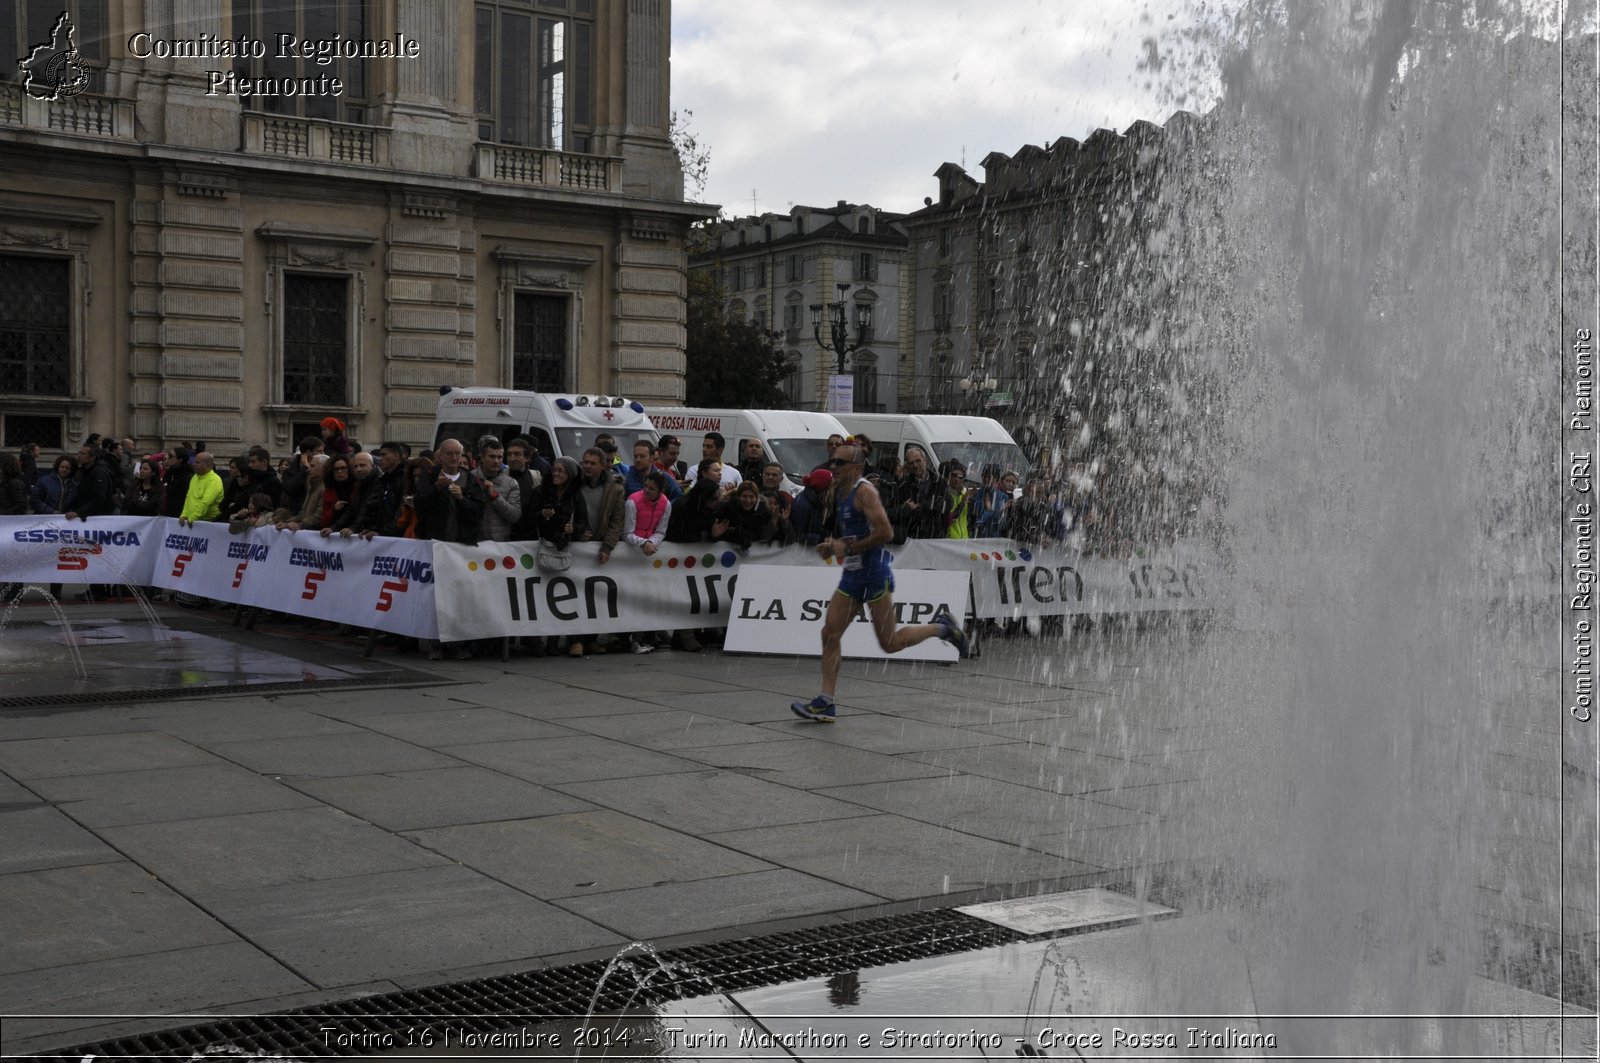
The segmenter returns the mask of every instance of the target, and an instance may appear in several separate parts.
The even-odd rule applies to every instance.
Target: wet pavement
[[[3,1052],[37,1052],[180,1023],[174,1016],[254,1013],[609,956],[635,939],[663,947],[881,913],[1194,873],[1226,857],[1235,836],[1191,829],[1190,814],[1228,758],[1229,724],[1197,718],[1184,706],[1184,649],[1208,635],[1163,625],[1147,636],[1078,632],[1042,668],[1040,639],[986,640],[982,657],[956,665],[847,663],[839,688],[840,720],[831,726],[793,719],[786,703],[815,691],[815,661],[680,653],[432,662],[386,650],[366,664],[358,640],[265,625],[253,633],[230,627],[225,614],[162,609],[167,622],[216,639],[218,672],[281,674],[287,660],[304,670],[305,689],[108,706],[0,711],[0,1012]],[[1555,804],[1563,785],[1560,759],[1545,760],[1539,731],[1515,727],[1500,740],[1512,768],[1488,784],[1522,801]],[[1559,924],[1559,899],[1484,889],[1479,911],[1529,941]],[[132,607],[82,606],[68,611],[92,657],[95,631],[149,654],[134,632],[145,621]],[[1232,946],[1194,950],[1192,963],[1213,960],[1215,1010],[1244,1013]],[[387,689],[318,689],[318,677],[347,677],[376,666],[442,685]],[[991,998],[1002,1001],[1042,970],[1043,954],[1002,964],[1016,975]],[[807,1015],[819,988],[799,986],[800,1004],[760,1003],[757,1015]],[[1228,933],[1190,918],[1162,934]],[[1170,658],[1159,672],[1149,667],[1153,647]],[[1526,858],[1544,843],[1523,833]]]

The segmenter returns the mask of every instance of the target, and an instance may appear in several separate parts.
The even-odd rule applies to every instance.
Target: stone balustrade
[[[22,128],[54,133],[105,139],[132,140],[134,135],[134,107],[131,101],[86,93],[51,101],[31,98],[18,83],[0,83],[0,127]]]
[[[285,116],[247,113],[243,116],[243,151],[296,158],[383,167],[389,165],[389,131],[383,128]]]
[[[479,143],[476,147],[476,176],[483,180],[525,185],[598,192],[619,191],[621,160],[613,157],[577,154],[501,144]]]

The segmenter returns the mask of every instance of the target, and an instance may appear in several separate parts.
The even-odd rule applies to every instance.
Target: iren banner
[[[729,600],[741,562],[789,555],[783,548],[755,547],[744,555],[727,544],[664,545],[652,558],[624,543],[601,565],[596,543],[572,544],[570,569],[549,573],[537,566],[538,543],[481,543],[472,547],[440,542],[433,544],[438,584],[439,638],[452,641],[508,635],[552,635],[709,628],[726,626]],[[805,551],[792,549],[797,562],[804,563]]]
[[[826,566],[810,549],[756,546],[743,553],[725,544],[665,545],[651,558],[624,544],[600,565],[597,544],[574,544],[569,569],[550,573],[537,567],[537,544],[481,543],[473,547],[435,542],[440,638],[451,641],[507,635],[549,635],[725,627],[741,565]],[[1006,540],[922,540],[893,548],[896,570],[931,569],[971,574],[977,617],[994,618],[1209,608],[1218,604],[1207,596],[1205,575],[1215,569],[1203,550],[1181,548],[1148,557],[1116,560],[1021,548]]]
[[[1098,557],[1059,550],[1021,547],[1008,540],[915,540],[894,548],[896,568],[963,569],[971,570],[976,616],[995,619],[1081,614],[1116,614],[1213,608],[1220,604],[1210,588],[1221,583],[1215,552],[1196,542],[1180,541],[1166,548],[1123,559]]]

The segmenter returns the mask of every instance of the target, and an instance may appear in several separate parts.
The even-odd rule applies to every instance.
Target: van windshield
[[[798,482],[813,469],[827,461],[829,457],[825,438],[802,437],[786,439],[769,438],[767,443],[777,461],[781,464],[787,476]]]
[[[1021,479],[1026,479],[1030,465],[1019,447],[1015,443],[967,441],[934,442],[933,447],[939,463],[951,460],[959,460],[965,465],[969,483],[980,483],[983,468],[990,465],[998,466],[1002,471],[1015,471]]]
[[[604,429],[589,427],[558,427],[554,431],[563,455],[580,461],[584,451],[593,446],[596,438]],[[618,430],[611,433],[625,462],[631,462],[633,442],[640,438],[647,438],[655,443],[659,433],[636,428]]]

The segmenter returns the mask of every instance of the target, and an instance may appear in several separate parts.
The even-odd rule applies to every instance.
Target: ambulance
[[[442,386],[431,440],[435,449],[446,437],[458,440],[472,454],[481,436],[494,435],[504,444],[519,436],[528,437],[547,461],[564,455],[578,461],[600,434],[609,433],[616,441],[619,453],[631,458],[633,441],[641,438],[654,443],[659,435],[641,403],[618,396],[591,394],[554,394],[481,387],[457,388]]]
[[[804,488],[801,481],[811,471],[828,460],[827,441],[830,436],[847,434],[837,418],[822,412],[651,407],[650,416],[659,433],[676,435],[681,443],[680,459],[694,466],[701,458],[703,437],[710,432],[719,432],[725,438],[724,463],[737,467],[741,462],[747,440],[754,439],[761,444],[764,461],[775,461],[782,466],[785,478],[783,490],[796,495]]]

